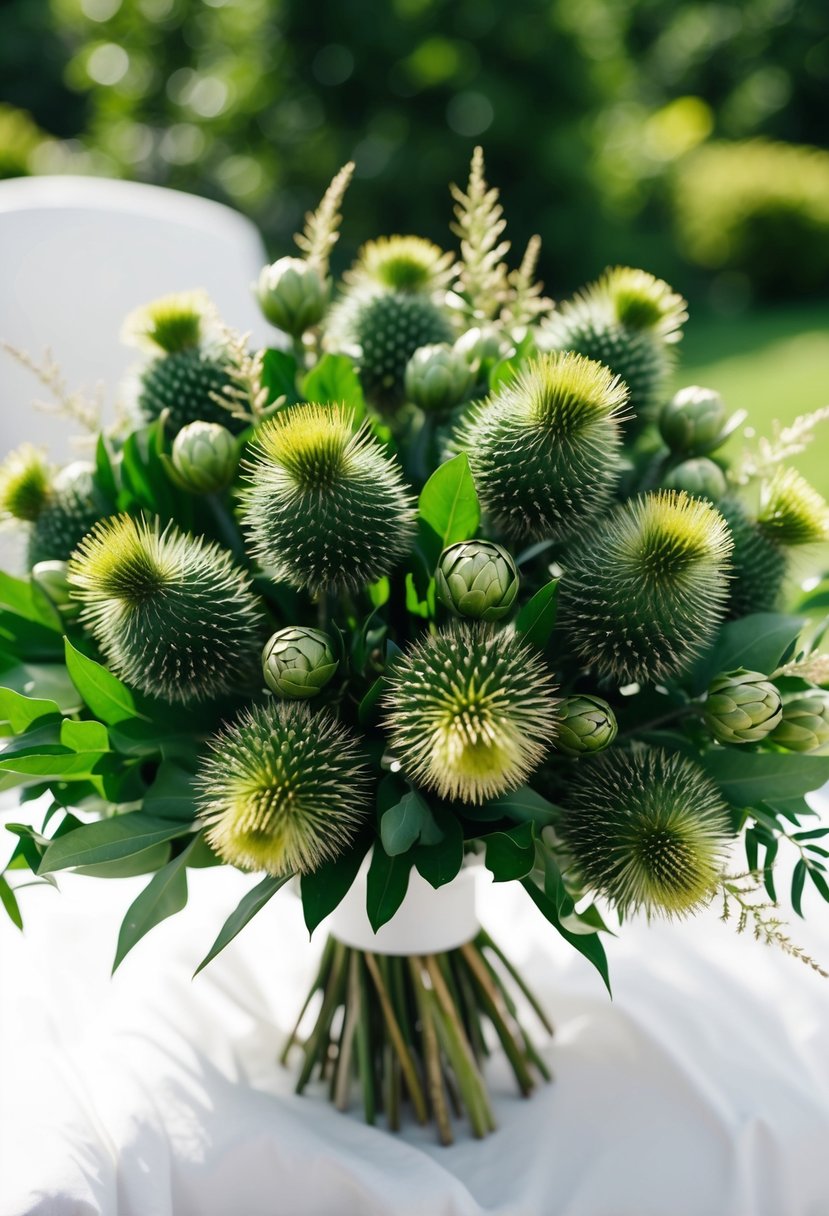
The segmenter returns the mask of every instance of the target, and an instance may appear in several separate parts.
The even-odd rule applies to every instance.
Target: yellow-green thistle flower
[[[214,308],[209,298],[202,290],[168,294],[136,309],[127,318],[123,326],[122,335],[124,341],[155,354],[171,354],[199,347],[204,337],[207,325],[214,320]]]
[[[159,524],[122,515],[103,521],[81,542],[69,565],[69,579],[83,608],[82,617],[115,674],[142,692],[169,702],[189,703],[221,695],[249,680],[255,671],[261,644],[262,615],[247,574],[234,565],[229,554],[217,545],[183,533],[171,525],[162,530]]]
[[[210,844],[223,860],[242,869],[263,871],[276,876],[308,873],[340,855],[353,840],[367,814],[368,771],[355,736],[326,710],[314,713],[298,702],[277,701],[245,711],[236,723],[224,729],[212,742],[211,754],[201,763],[198,778],[200,812]]]
[[[591,538],[573,545],[561,587],[560,599],[562,624],[581,659],[601,674],[622,681],[656,680],[678,672],[700,651],[724,617],[728,593],[728,560],[732,545],[727,526],[719,512],[706,501],[664,490],[626,502],[596,524]]]
[[[656,748],[638,747],[631,751],[613,747],[594,760],[579,763],[558,829],[582,881],[626,915],[642,910],[649,916],[681,917],[699,909],[709,901],[719,881],[732,834],[725,805],[717,788],[694,762]]]
[[[428,294],[446,288],[453,276],[453,255],[446,253],[433,243],[419,236],[394,236],[377,238],[364,244],[358,252],[357,260],[343,278],[354,287],[372,286],[394,292],[420,292]]]
[[[628,392],[606,367],[577,354],[565,353],[542,356],[529,363],[519,376],[474,410],[459,432],[456,445],[467,453],[480,500],[496,526],[517,539],[560,539],[570,535],[607,507],[619,472],[620,423]]]
[[[477,804],[519,786],[539,766],[556,734],[557,718],[553,679],[541,658],[510,632],[494,632],[485,625],[455,624],[409,648],[389,674],[385,723],[392,752],[409,778],[444,798]]]
[[[26,444],[11,452],[0,466],[0,519],[4,518],[33,523],[37,519],[50,497],[52,486],[52,474],[42,452],[33,446]]]
[[[772,742],[790,751],[804,753],[825,749],[829,744],[829,693],[820,689],[812,689],[784,701],[782,712],[782,720],[770,736]]]
[[[758,527],[767,538],[784,547],[808,544],[824,541],[829,537],[829,507],[820,494],[794,468],[779,469],[769,482],[763,487],[757,521]]]
[[[345,407],[306,404],[281,412],[261,427],[256,438],[255,460],[249,467],[249,486],[244,493],[244,522],[257,557],[274,577],[308,588],[315,593],[328,588],[356,587],[374,581],[389,571],[406,552],[413,536],[415,514],[412,499],[396,462],[386,454],[365,425],[354,432],[353,416]]]

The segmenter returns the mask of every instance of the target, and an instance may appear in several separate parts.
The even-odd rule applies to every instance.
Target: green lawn
[[[715,317],[693,310],[680,348],[681,360],[676,379],[677,385],[697,383],[718,389],[731,409],[745,408],[749,413],[749,424],[760,434],[770,434],[773,421],[789,422],[797,416],[829,403],[829,303],[806,307],[780,307],[733,318]],[[829,498],[829,422],[822,424],[807,451],[792,462]]]

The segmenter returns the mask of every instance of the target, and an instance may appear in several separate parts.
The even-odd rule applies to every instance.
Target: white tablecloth
[[[486,887],[482,900],[485,923],[521,964],[556,1018],[557,1036],[546,1052],[557,1078],[527,1101],[515,1096],[502,1060],[495,1056],[490,1072],[500,1130],[480,1143],[461,1130],[455,1147],[440,1148],[429,1131],[410,1126],[399,1137],[362,1125],[358,1111],[343,1117],[318,1098],[293,1096],[291,1075],[274,1061],[311,974],[320,943],[308,944],[297,899],[283,890],[195,982],[190,974],[250,880],[227,871],[194,873],[188,909],[145,937],[111,982],[107,977],[121,916],[143,881],[114,882],[67,876],[61,895],[45,887],[22,891],[28,939],[3,926],[0,1087],[0,1216],[478,1216],[827,1216],[829,1199],[829,983],[796,962],[736,934],[715,918],[672,926],[633,924],[608,944],[615,994],[612,1004],[591,968],[559,941],[519,889]],[[812,898],[809,921],[792,926],[797,939],[829,963],[829,909]]]

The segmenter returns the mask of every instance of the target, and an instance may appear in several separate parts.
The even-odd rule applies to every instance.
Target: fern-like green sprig
[[[537,234],[530,238],[519,268],[508,274],[509,295],[502,311],[502,321],[508,330],[518,330],[533,324],[554,308],[553,301],[543,295],[543,284],[535,278],[541,247],[541,239]]]
[[[741,934],[751,927],[755,940],[779,949],[785,954],[799,961],[824,978],[829,978],[829,973],[801,947],[795,944],[786,932],[788,924],[776,915],[778,904],[757,896],[760,890],[759,880],[755,874],[726,875],[722,880],[720,890],[722,901],[721,919],[727,923],[731,921],[734,904],[737,909],[736,931]]]
[[[483,150],[479,146],[474,149],[466,193],[454,184],[450,190],[455,201],[453,233],[460,238],[461,262],[459,269],[459,287],[466,301],[470,317],[489,321],[496,317],[509,294],[508,272],[504,259],[510,247],[509,241],[501,239],[506,227],[498,189],[486,184]]]
[[[313,264],[322,276],[327,275],[330,255],[339,238],[342,201],[352,178],[355,166],[353,162],[348,162],[335,175],[316,210],[306,214],[303,232],[295,235],[295,241],[309,263]]]

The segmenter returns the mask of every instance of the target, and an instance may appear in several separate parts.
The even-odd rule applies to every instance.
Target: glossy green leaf
[[[380,825],[381,840],[384,850],[391,858],[406,852],[419,841],[428,846],[436,844],[442,839],[443,834],[438,827],[428,803],[415,790],[409,789],[397,803],[383,813]]]
[[[23,695],[39,699],[46,699],[54,701],[62,713],[77,712],[82,706],[82,701],[69,675],[63,662],[40,664],[16,662],[16,658],[7,664],[0,655],[0,684]]]
[[[153,818],[139,811],[135,811],[87,824],[53,841],[45,853],[40,869],[45,873],[119,859],[142,851],[160,843],[187,834],[187,825],[180,822]]]
[[[728,622],[722,627],[716,644],[710,653],[694,669],[695,681],[698,688],[706,686],[717,674],[742,667],[769,675],[779,666],[804,627],[804,618],[774,613],[756,613]]]
[[[389,858],[379,842],[375,842],[367,879],[367,911],[369,922],[375,932],[392,918],[399,908],[405,896],[408,885],[411,862],[411,858],[407,854]]]
[[[480,522],[480,506],[466,453],[461,453],[437,468],[427,481],[419,497],[419,517],[435,535],[438,553],[429,557],[433,567],[440,551],[447,546],[474,536]]]
[[[0,900],[8,916],[18,929],[22,930],[23,926],[22,917],[15,892],[6,879],[4,875],[0,874]]]
[[[274,877],[269,875],[246,894],[226,921],[208,953],[196,969],[194,976],[210,963],[239,933],[265,905],[273,895],[291,879],[293,875]]]
[[[115,724],[143,716],[137,706],[135,697],[128,688],[105,668],[76,649],[67,637],[66,642],[66,665],[73,683],[89,709],[104,723]]]
[[[804,860],[800,859],[797,863],[793,872],[791,888],[791,898],[792,906],[797,915],[802,918],[803,914],[802,909],[802,898],[805,881],[807,874],[807,867]]]
[[[485,852],[485,864],[496,882],[519,880],[526,877],[533,869],[535,858],[534,827],[531,822],[526,822],[504,832],[494,832],[484,836]]]
[[[29,580],[18,579],[4,571],[0,571],[0,605],[12,613],[29,621],[37,623],[57,633],[63,633],[63,623],[58,611],[37,585]]]
[[[131,904],[122,922],[112,969],[113,974],[129,951],[153,928],[164,920],[182,910],[186,904],[188,896],[186,868],[191,849],[196,842],[197,836],[185,849],[154,874],[149,883]]]
[[[65,718],[61,724],[61,742],[66,746],[77,752],[90,751],[106,752],[110,750],[108,733],[106,727],[100,722],[92,720],[88,721],[76,721]]]
[[[35,723],[45,719],[59,720],[60,712],[58,705],[50,699],[33,698],[25,696],[10,688],[2,687],[0,691],[0,721],[7,722],[14,734],[21,734]]]
[[[829,780],[829,757],[821,757],[804,754],[747,752],[741,747],[713,748],[699,756],[699,762],[732,805],[742,808],[778,799],[789,799],[819,788]]]
[[[343,404],[354,411],[355,422],[360,423],[365,415],[365,402],[361,384],[352,360],[345,355],[325,354],[302,381],[302,394],[305,401],[326,404]]]
[[[610,985],[606,953],[597,932],[573,933],[563,925],[555,903],[537,885],[531,877],[522,880],[522,884],[536,905],[548,921],[553,925],[563,938],[589,961],[599,973],[608,991],[612,995]]]
[[[300,399],[296,387],[297,368],[296,359],[286,351],[270,348],[263,353],[262,381],[268,392],[268,399],[271,403],[284,396],[288,405],[296,403]]]
[[[304,920],[310,936],[320,923],[335,910],[353,884],[366,853],[369,841],[367,835],[340,856],[325,863],[312,873],[303,875],[300,881],[300,887]]]
[[[527,642],[541,649],[546,646],[556,622],[559,580],[555,579],[544,585],[520,610],[515,621],[516,632],[522,635]]]
[[[143,801],[143,812],[155,818],[175,820],[186,823],[194,819],[196,811],[194,775],[175,763],[165,761],[159,765],[156,776]]]
[[[532,822],[540,828],[554,824],[557,820],[560,813],[559,808],[527,785],[498,797],[485,804],[487,810],[498,811],[500,816],[512,819],[518,822]]]
[[[464,835],[460,822],[452,810],[446,807],[436,807],[433,811],[435,822],[442,835],[441,841],[429,846],[422,842],[413,849],[412,857],[416,868],[420,874],[435,890],[451,881],[460,871],[464,858]]]

